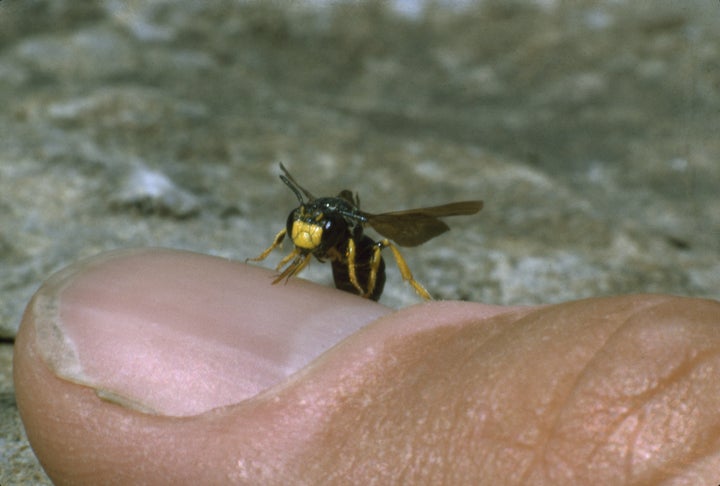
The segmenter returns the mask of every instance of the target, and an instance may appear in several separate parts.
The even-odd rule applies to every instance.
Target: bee
[[[335,288],[377,301],[383,292],[385,281],[385,263],[381,253],[386,247],[391,250],[403,279],[425,300],[432,300],[430,294],[413,276],[408,266],[396,246],[411,247],[417,246],[449,230],[448,225],[438,218],[451,216],[476,214],[484,205],[480,200],[456,202],[437,206],[376,214],[371,214],[360,210],[359,197],[348,190],[342,190],[337,196],[317,198],[297,183],[281,162],[282,175],[278,177],[295,193],[300,205],[289,213],[285,227],[275,237],[271,245],[251,261],[262,261],[289,236],[294,246],[293,250],[279,262],[275,270],[279,273],[272,283],[276,284],[301,272],[308,264],[314,255],[319,262],[331,261]],[[384,238],[376,242],[363,232],[367,224]]]

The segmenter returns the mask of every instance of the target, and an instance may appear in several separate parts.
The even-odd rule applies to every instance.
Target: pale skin
[[[475,303],[433,302],[395,311],[376,303],[294,278],[288,284],[270,285],[273,273],[253,266],[190,253],[148,250],[117,255],[69,271],[46,284],[27,310],[16,342],[14,368],[17,401],[32,447],[55,484],[374,484],[720,484],[720,302],[655,295],[622,296],[537,307],[506,308]]]

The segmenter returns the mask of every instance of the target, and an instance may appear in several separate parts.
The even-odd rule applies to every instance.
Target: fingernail
[[[382,305],[295,279],[288,283],[271,286],[272,273],[262,269],[213,257],[180,251],[145,249],[111,252],[73,265],[52,276],[36,294],[29,308],[35,327],[39,352],[53,372],[63,379],[93,388],[100,398],[146,413],[178,416],[193,415],[218,407],[243,401],[277,385],[343,339],[390,310]]]

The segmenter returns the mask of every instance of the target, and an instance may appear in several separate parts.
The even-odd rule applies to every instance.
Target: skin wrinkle
[[[709,440],[705,441],[707,445],[703,451],[698,451],[694,456],[694,461],[679,462],[678,466],[674,468],[673,473],[678,474],[677,470],[688,465],[695,465],[700,464],[702,459],[708,459],[708,462],[712,462],[712,458],[717,458],[717,451],[720,447],[720,423],[714,427],[706,428],[703,429],[705,433],[705,437],[713,438],[715,440]]]
[[[674,373],[666,375],[665,379],[651,390],[647,390],[645,393],[629,397],[628,398],[639,405],[635,407],[618,419],[613,421],[617,424],[617,427],[611,427],[606,436],[611,439],[614,430],[619,429],[636,410],[647,411],[648,404],[650,404],[653,397],[663,394],[663,389],[668,390],[668,384],[677,383],[683,383],[683,377],[698,367],[699,357],[691,362],[685,361],[674,368]],[[622,340],[626,340],[628,325],[639,312],[635,312],[615,331],[614,336]],[[643,312],[643,318],[639,325],[641,330],[648,327],[657,328],[658,323],[651,317],[649,319],[647,313]],[[596,447],[592,449],[585,463],[589,464],[598,463],[593,457],[601,455],[602,449],[607,449],[607,445]],[[633,472],[632,468],[625,467],[625,474],[628,474],[623,478],[613,477],[612,481],[628,481],[632,479],[638,479],[638,471]],[[661,473],[656,471],[663,469],[652,464],[644,463],[646,472],[658,480],[661,479]],[[607,350],[607,348],[617,340],[614,338],[607,340],[601,351],[600,349],[592,361],[603,361],[602,350]],[[633,448],[629,450],[628,461],[625,461],[625,465],[635,463],[627,462],[632,458],[632,454],[637,448],[638,440],[634,440],[628,441],[629,447]],[[649,422],[639,419],[635,428],[636,432],[633,437],[639,437],[644,431],[644,424]],[[602,400],[607,403],[617,403],[618,397],[609,395],[595,394]],[[665,300],[657,303],[650,307],[655,307],[659,310],[666,305],[673,305],[673,301]],[[667,458],[662,460],[674,460],[673,456],[675,451],[666,454]],[[585,369],[592,373],[592,368],[590,361]],[[664,391],[665,395],[675,396],[675,393],[670,393],[670,391]],[[611,440],[606,439],[596,443],[610,442]],[[637,342],[638,335],[630,335]],[[677,321],[678,316],[673,315],[673,322]],[[576,449],[571,452],[576,455],[579,450]],[[683,439],[690,434],[687,433],[683,435]],[[684,444],[684,439],[679,443]],[[696,447],[692,447],[689,449],[696,449]],[[572,416],[569,421],[573,421]],[[654,470],[658,474],[653,474]],[[632,332],[633,327],[629,328]],[[644,337],[642,334],[638,337]],[[586,481],[591,478],[585,478]],[[641,480],[645,481],[646,477]],[[613,389],[617,389],[616,385]],[[691,342],[690,345],[695,344]],[[561,436],[564,434],[557,434]]]
[[[637,416],[637,421],[633,431],[628,440],[630,445],[627,455],[626,466],[627,478],[635,478],[643,473],[636,471],[636,464],[645,464],[646,473],[658,476],[651,471],[663,468],[651,468],[647,462],[635,461],[639,445],[643,438],[645,430],[649,428],[654,428],[648,408],[653,407],[658,402],[662,403],[664,397],[669,396],[675,397],[675,402],[689,402],[695,394],[691,390],[695,381],[692,377],[702,364],[718,354],[711,352],[691,352],[685,354],[673,368],[654,380],[654,384],[641,392],[628,397],[632,401],[637,404],[637,407],[631,407],[622,422],[626,422],[628,417]],[[668,427],[667,424],[675,418],[674,412],[676,408],[667,403],[662,420],[659,424],[661,430],[678,430],[678,427]],[[672,452],[667,450],[667,445],[673,443],[686,444],[685,440],[675,441],[673,437],[664,436],[655,441],[664,443],[665,456],[675,455],[675,447]],[[695,414],[691,413],[684,413],[685,421],[697,421]],[[683,449],[697,450],[699,444],[694,444],[691,448],[683,447]],[[685,431],[679,439],[684,439],[689,434]],[[683,388],[682,392],[676,390],[679,387]]]
[[[592,375],[594,367],[598,361],[604,361],[608,352],[608,348],[613,346],[616,339],[625,332],[627,327],[636,317],[666,304],[672,298],[653,296],[652,301],[639,305],[634,305],[630,313],[603,341],[589,357],[584,365],[579,371],[574,382],[563,399],[547,436],[548,440],[539,449],[542,455],[548,455],[552,450],[557,454],[557,449],[552,447],[554,438],[560,437],[560,441],[565,441],[560,425],[566,424],[563,414],[566,410],[577,406],[572,404],[572,396],[579,392],[580,385],[588,373]],[[586,464],[594,464],[593,457],[597,456],[607,445],[610,441],[616,427],[610,427],[605,435],[592,442],[598,446],[591,448],[587,455]],[[554,463],[555,467],[559,466],[558,457],[555,453],[555,459],[551,461],[543,461],[544,480],[551,480],[554,476],[548,466]],[[623,413],[616,421],[618,429],[625,423],[632,412]],[[617,311],[603,316],[603,320],[616,318]],[[569,451],[573,454],[577,454],[577,449],[571,447]],[[614,403],[612,399],[605,399],[604,402]],[[582,393],[588,394],[583,388]],[[619,477],[612,480],[621,480]],[[627,460],[619,462],[627,463]],[[524,479],[529,480],[530,476]]]
[[[572,384],[568,389],[566,394],[558,402],[557,412],[547,433],[545,443],[539,444],[538,451],[538,458],[546,454],[550,449],[550,443],[561,434],[559,432],[561,428],[563,412],[570,408],[571,398],[577,391],[579,385],[583,378],[592,368],[599,355],[603,353],[607,348],[608,344],[613,338],[630,320],[632,316],[628,316],[610,333],[588,358],[584,365],[579,369]],[[546,480],[552,480],[552,475],[549,468],[551,461],[542,461],[542,469],[544,472]],[[592,448],[589,457],[595,456],[596,448]],[[612,316],[602,316],[603,321],[609,320]],[[598,445],[602,443],[602,439],[597,441]],[[529,481],[530,477],[525,477],[524,480]],[[529,469],[529,474],[533,473],[532,469]]]
[[[615,329],[611,335],[612,336],[619,332],[626,324],[630,320],[632,316],[636,315],[647,308],[662,304],[655,301],[643,306],[641,308],[635,307],[630,317],[627,319]],[[592,360],[598,359],[598,354],[601,354],[600,351],[606,348],[608,342],[612,341],[611,337],[607,337],[604,341],[592,355],[590,360],[586,364],[579,372],[578,376],[591,367]],[[568,397],[571,393],[576,388],[578,379],[569,389]],[[521,443],[516,443],[512,446],[517,447]],[[495,437],[494,441],[498,441],[499,437]],[[565,403],[568,403],[568,399],[565,399]],[[560,411],[557,416],[561,415]],[[666,299],[661,299],[659,300],[663,301]],[[555,423],[557,425],[557,418]],[[616,312],[611,314],[617,314]],[[551,435],[548,437],[552,437],[552,433]]]
[[[523,458],[522,451],[527,452],[526,456],[531,457],[537,456],[535,443],[524,440],[520,437],[508,436],[504,428],[496,431],[486,429],[482,431],[482,440],[489,444],[490,451],[502,451],[513,450],[520,453],[520,459],[512,461],[512,465],[506,468],[516,474],[507,476],[508,482],[511,478],[514,483],[524,483],[523,476],[531,467],[532,459],[529,464]],[[525,330],[525,320],[536,320],[536,313],[531,313],[515,321],[506,331],[514,338]],[[489,465],[496,465],[505,461],[508,457],[506,453],[500,454],[493,452],[485,463]],[[502,412],[489,418],[488,422],[502,423],[504,419]],[[499,404],[506,403],[505,396],[501,395],[493,401]],[[537,313],[554,313],[553,307],[546,307]],[[497,344],[488,341],[485,346],[491,349]],[[542,416],[535,414],[536,418],[528,422],[535,425],[535,420]],[[550,405],[546,404],[542,407],[546,409]],[[503,385],[502,381],[498,383],[499,387]],[[508,337],[502,336],[503,340]],[[518,332],[517,328],[521,328]]]
[[[629,320],[626,319],[604,339],[590,355],[584,365],[578,369],[572,382],[567,388],[566,393],[562,394],[556,393],[553,401],[557,404],[554,408],[553,418],[540,440],[532,447],[528,446],[529,450],[534,450],[533,459],[520,479],[520,483],[527,484],[531,481],[537,481],[537,470],[542,471],[543,480],[552,480],[554,475],[550,469],[550,465],[557,462],[557,457],[554,461],[544,460],[549,450],[549,444],[557,438],[563,413],[570,405],[571,398],[576,391],[579,383],[592,364],[597,355],[603,350],[612,336]],[[605,321],[611,320],[616,313],[592,320]],[[538,422],[543,423],[541,415]]]
[[[718,441],[706,440],[702,441],[703,437],[720,437],[720,424],[710,428],[704,427],[704,434],[698,434],[692,444],[687,444],[686,440],[680,442],[684,458],[676,458],[674,462],[679,463],[675,468],[665,467],[661,464],[657,468],[648,469],[649,479],[660,481],[664,476],[671,474],[678,474],[682,472],[680,468],[688,465],[697,463],[709,455],[711,450],[717,447]],[[666,381],[670,383],[682,383],[682,377],[691,377],[698,368],[697,364],[708,361],[708,357],[717,357],[717,353],[708,351],[684,363],[680,370],[673,376],[674,380],[669,377]],[[694,422],[700,421],[696,412],[701,410],[697,405],[693,403],[692,411],[684,413],[683,417],[692,417]],[[664,426],[677,417],[672,413],[664,418],[661,429],[675,431],[678,427]],[[696,430],[697,426],[683,427],[680,439],[691,437]],[[689,378],[684,388],[691,389],[697,381]],[[664,437],[663,445],[673,442],[674,437]],[[693,396],[692,391],[687,391],[686,395]],[[666,451],[664,455],[670,455]],[[658,395],[654,393],[653,398]],[[706,446],[702,447],[704,442]]]
[[[539,440],[534,447],[535,453],[534,455],[535,459],[528,467],[527,474],[522,477],[522,482],[526,482],[530,481],[530,477],[533,473],[533,468],[540,462],[548,480],[551,476],[548,469],[549,461],[542,460],[548,448],[548,444],[555,438],[564,410],[569,406],[570,398],[573,394],[581,377],[588,368],[592,360],[592,354],[590,358],[584,366],[579,369],[572,384],[568,388],[566,393],[561,396],[557,396],[557,406],[555,409],[554,417],[544,435],[544,440]],[[607,340],[604,341],[594,353],[596,355],[599,350],[606,344]]]
[[[632,397],[636,401],[643,404],[637,409],[644,412],[644,416],[647,412],[645,409],[649,403],[668,394],[663,391],[671,387],[678,388],[676,384],[681,383],[684,390],[684,397],[690,398],[691,396],[689,389],[692,385],[690,379],[698,367],[698,364],[707,360],[708,355],[713,355],[717,353],[708,352],[697,356],[693,359],[685,360],[675,369],[675,372],[669,374],[665,377],[658,380],[655,386],[649,388],[645,391]],[[664,421],[669,421],[673,417],[667,417]],[[689,378],[684,382],[682,378]],[[640,419],[639,424],[644,423]],[[676,391],[673,395],[677,395]],[[678,399],[677,401],[683,401]]]
[[[662,464],[658,465],[653,468],[648,470],[644,477],[637,478],[633,483],[642,483],[663,484],[680,476],[685,476],[689,467],[700,464],[703,459],[709,459],[716,458],[718,454],[710,452],[714,449],[717,450],[718,446],[718,441],[712,443],[708,442],[708,446],[699,451],[688,456],[687,459],[679,458],[674,458],[671,465]],[[720,433],[720,427],[713,427],[705,429],[706,434],[717,437]],[[702,484],[698,481],[691,481],[681,484]],[[686,447],[687,450],[691,450],[691,447]]]

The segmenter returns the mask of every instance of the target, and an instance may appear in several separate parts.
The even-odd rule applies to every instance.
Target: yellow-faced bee
[[[375,300],[379,299],[385,285],[385,266],[381,253],[384,248],[390,248],[404,280],[408,282],[420,296],[427,300],[432,299],[426,289],[416,281],[400,252],[390,240],[401,246],[410,247],[419,245],[449,230],[449,226],[438,218],[459,215],[470,215],[478,212],[483,206],[483,201],[463,201],[438,206],[377,214],[366,213],[360,210],[358,196],[347,190],[341,191],[338,196],[317,198],[297,183],[281,162],[280,167],[283,173],[280,178],[294,193],[301,204],[289,214],[285,228],[278,233],[270,246],[252,261],[263,261],[289,234],[294,246],[293,251],[281,260],[276,269],[279,273],[273,284],[297,274],[306,267],[313,255],[321,262],[327,260],[331,262],[335,286],[339,289]],[[369,225],[385,238],[380,241],[375,241],[363,233],[364,225]]]

